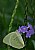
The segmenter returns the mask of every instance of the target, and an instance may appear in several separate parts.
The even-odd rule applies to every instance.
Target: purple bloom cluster
[[[20,25],[18,31],[21,33],[26,33],[26,38],[30,38],[32,34],[33,35],[34,34],[34,30],[31,24],[27,23],[29,24],[26,26],[21,26],[20,28]]]

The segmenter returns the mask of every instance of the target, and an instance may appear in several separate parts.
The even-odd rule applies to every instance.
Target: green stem
[[[10,50],[10,46],[7,45],[7,49]]]
[[[25,0],[25,8],[26,6],[25,13],[25,22],[24,20],[25,24],[26,25],[27,25],[27,21],[28,9],[28,0]],[[26,39],[24,35],[24,37],[24,42]],[[26,48],[24,49],[26,50]]]
[[[14,19],[13,19],[16,13],[16,10],[18,6],[19,2],[19,0],[17,0],[16,3],[15,7],[13,11],[12,17],[10,22],[9,27],[8,33],[11,31],[12,25]],[[8,46],[8,50],[10,50],[10,46]]]
[[[28,11],[28,2],[29,1],[25,0],[25,18],[24,22],[25,24],[23,25],[27,25],[27,21]]]
[[[13,11],[13,12],[10,24],[9,25],[9,33],[12,27],[13,19],[16,13],[16,10],[18,6],[19,0],[17,0],[15,7]]]

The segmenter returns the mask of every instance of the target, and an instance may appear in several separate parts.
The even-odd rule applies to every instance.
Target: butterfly
[[[10,33],[4,37],[3,42],[4,43],[13,47],[19,49],[23,48],[25,45],[21,35],[18,31],[18,30],[15,31]]]

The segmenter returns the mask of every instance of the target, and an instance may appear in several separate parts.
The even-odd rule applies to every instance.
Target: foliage
[[[35,24],[35,0],[19,0],[19,2],[18,6],[16,10],[15,17],[14,15],[12,26],[11,31],[16,31],[14,30],[18,29],[18,27],[24,25],[28,22],[32,24],[33,27]],[[8,34],[9,25],[12,17],[13,11],[15,7],[16,3],[16,0],[0,0],[0,50],[6,50],[4,49],[8,50],[7,44],[6,46],[3,42],[3,38]],[[28,41],[26,45],[23,49],[19,49],[22,50],[35,50],[34,47],[33,42],[32,44],[32,40],[35,40],[35,35],[34,35],[29,39],[26,40]],[[17,49],[10,47],[11,50],[17,50]],[[27,17],[26,18],[26,16],[27,16]]]

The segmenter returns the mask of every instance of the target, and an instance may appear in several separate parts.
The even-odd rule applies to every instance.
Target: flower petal
[[[26,27],[32,29],[32,25],[28,23],[28,27]]]
[[[32,36],[28,33],[30,32],[27,32],[26,37],[26,38],[30,38]]]

